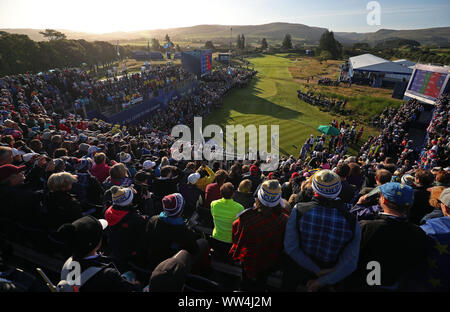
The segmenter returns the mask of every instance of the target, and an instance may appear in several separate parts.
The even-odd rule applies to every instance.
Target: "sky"
[[[0,28],[29,28],[40,29],[51,28],[96,33],[174,28],[206,24],[235,25],[256,25],[277,22],[299,23],[310,26],[323,27],[334,31],[357,32],[374,32],[380,29],[415,29],[450,26],[450,0],[379,0],[380,15],[379,23],[368,24],[367,16],[376,12],[373,8],[367,8],[369,0],[229,0],[225,1],[205,0],[82,0],[0,0]]]

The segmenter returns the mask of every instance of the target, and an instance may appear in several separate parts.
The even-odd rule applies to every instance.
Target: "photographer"
[[[196,184],[199,189],[203,192],[205,192],[208,185],[214,182],[215,176],[215,175],[211,168],[209,168],[204,162],[197,171],[200,175],[200,179],[198,180]]]

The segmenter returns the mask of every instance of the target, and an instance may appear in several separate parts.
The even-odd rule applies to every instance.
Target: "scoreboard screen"
[[[408,85],[405,95],[422,101],[433,105],[436,100],[444,91],[449,79],[450,75],[450,69],[445,67],[435,66],[422,65],[418,64],[415,69]]]
[[[212,52],[210,51],[202,51],[201,56],[201,75],[203,75],[211,71],[212,67]]]
[[[212,51],[208,50],[196,50],[192,51],[182,52],[181,57],[182,61],[182,65],[184,69],[200,77],[206,75],[212,71]]]

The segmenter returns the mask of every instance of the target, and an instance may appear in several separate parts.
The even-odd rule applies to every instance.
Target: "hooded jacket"
[[[122,206],[113,205],[105,211],[105,218],[108,222],[108,228],[105,230],[109,238],[109,242],[113,255],[120,260],[127,261],[139,258],[142,254],[144,247],[141,239],[145,232],[146,217],[142,216],[135,210],[133,206],[121,207]]]

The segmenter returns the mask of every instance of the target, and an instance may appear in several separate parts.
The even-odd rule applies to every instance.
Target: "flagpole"
[[[231,63],[232,47],[232,26],[230,29],[230,44],[229,59],[229,67],[231,67]]]

